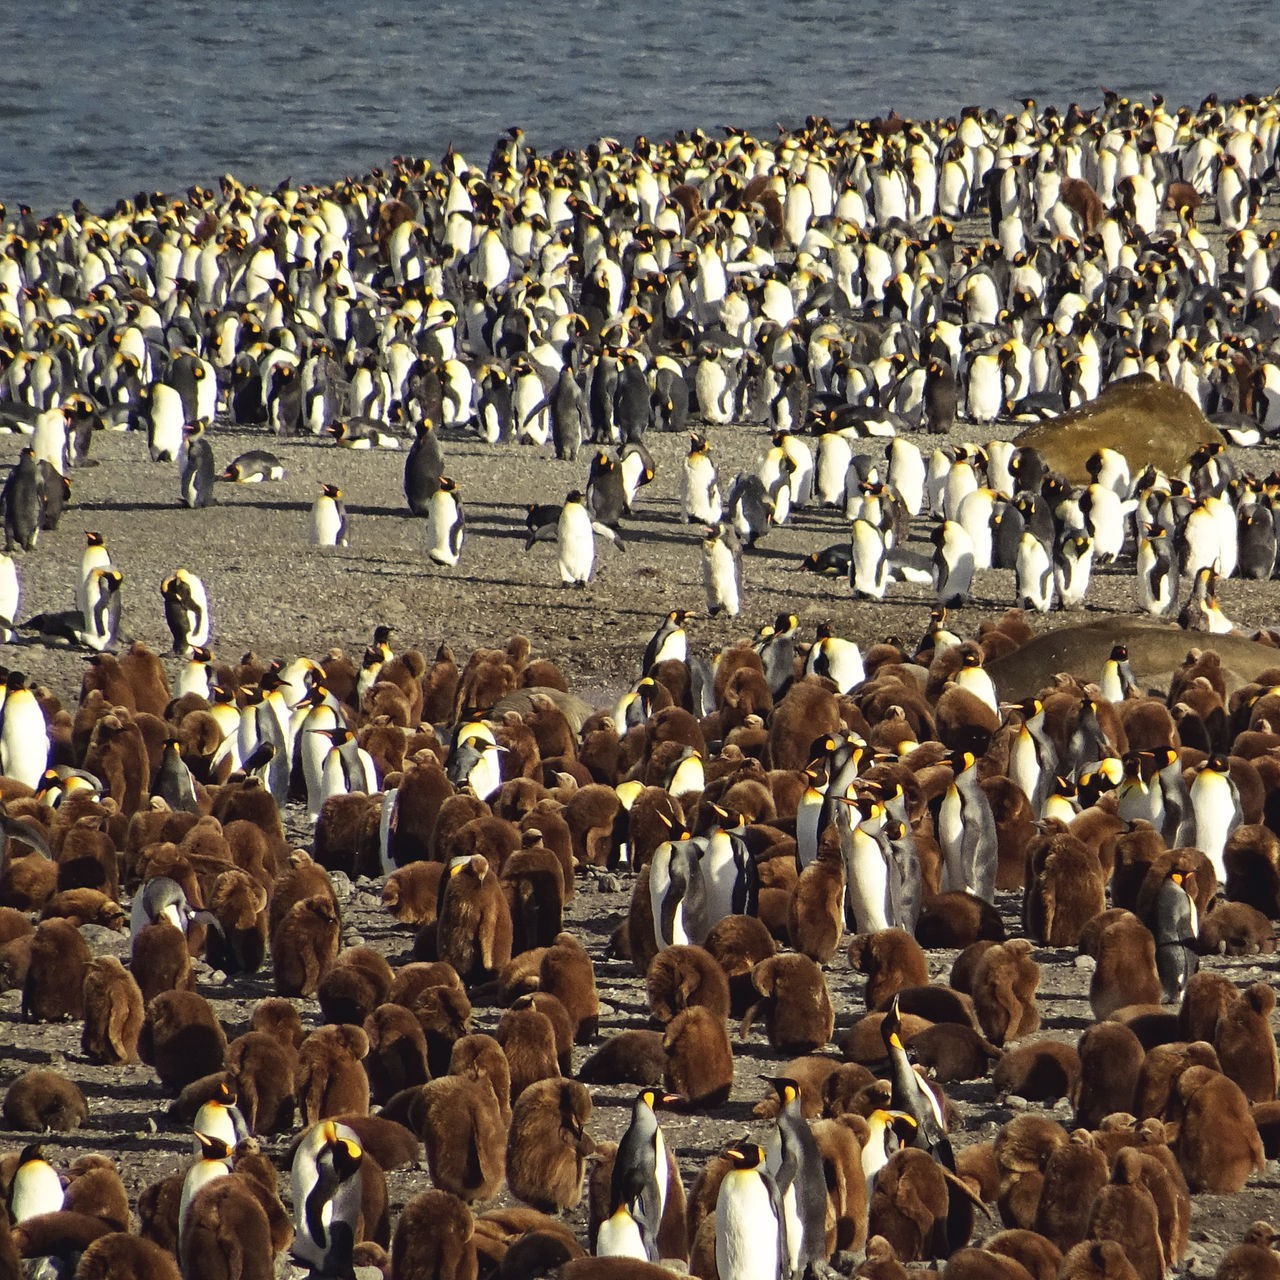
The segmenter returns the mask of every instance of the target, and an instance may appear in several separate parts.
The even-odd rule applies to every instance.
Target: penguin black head
[[[105,545],[105,540],[101,532],[85,530],[86,545],[90,547]]]
[[[227,1160],[231,1155],[232,1149],[224,1140],[196,1131],[195,1135],[200,1145],[202,1158],[209,1160]]]
[[[1127,646],[1120,644],[1113,646],[1110,655],[1110,660],[1118,662],[1123,662],[1128,660],[1128,655]]]
[[[800,1098],[800,1085],[794,1079],[783,1077],[760,1077],[774,1088],[781,1102],[784,1106]]]
[[[761,1167],[764,1162],[764,1150],[759,1144],[749,1140],[743,1140],[728,1148],[725,1153],[737,1170],[751,1170]]]
[[[1205,764],[1204,768],[1209,771],[1220,774],[1228,774],[1230,770],[1229,763],[1227,757],[1219,753],[1215,753],[1209,757]]]
[[[324,496],[332,500],[338,500],[342,498],[342,490],[336,485],[322,482],[321,486]]]

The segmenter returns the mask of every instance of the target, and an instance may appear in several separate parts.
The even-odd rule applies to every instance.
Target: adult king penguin
[[[173,655],[187,655],[194,649],[204,647],[210,642],[211,626],[206,591],[200,578],[181,567],[170,577],[164,580],[161,587],[166,622],[173,638]]]
[[[613,1167],[610,1188],[610,1209],[615,1212],[622,1205],[638,1230],[647,1258],[656,1263],[659,1259],[657,1240],[668,1193],[669,1168],[665,1140],[655,1112],[660,1095],[656,1089],[646,1088],[639,1093],[633,1105],[631,1122],[619,1143]],[[605,1241],[605,1248],[612,1248],[614,1235],[622,1235],[613,1227]],[[604,1251],[598,1242],[597,1253],[603,1255]]]
[[[719,1280],[782,1280],[788,1273],[781,1200],[777,1185],[765,1167],[765,1153],[760,1144],[743,1140],[726,1151],[732,1166],[722,1180],[716,1203],[716,1261]]]

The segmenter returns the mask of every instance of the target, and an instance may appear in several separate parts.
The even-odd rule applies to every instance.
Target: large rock
[[[985,665],[1002,701],[1020,701],[1051,685],[1055,674],[1066,671],[1089,681],[1098,681],[1114,644],[1127,645],[1132,670],[1141,688],[1167,690],[1173,672],[1180,667],[1193,649],[1217,651],[1229,691],[1252,682],[1266,669],[1280,667],[1280,650],[1237,634],[1213,636],[1185,631],[1171,623],[1123,615],[1110,615],[1083,625],[1061,627],[1036,637],[1020,649]]]
[[[1085,461],[1103,445],[1124,454],[1134,475],[1151,462],[1169,474],[1178,471],[1201,443],[1224,440],[1191,397],[1176,387],[1158,381],[1143,373],[1112,382],[1093,400],[1058,417],[1036,424],[1020,434],[1014,443],[1039,449],[1053,469],[1075,482],[1088,483]]]

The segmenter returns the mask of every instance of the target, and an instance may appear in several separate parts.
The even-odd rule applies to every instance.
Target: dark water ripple
[[[1138,97],[1163,91],[1174,103],[1276,88],[1275,46],[1280,27],[1273,0],[1237,0],[1228,14],[1185,0],[1074,0],[1069,16],[1063,6],[911,0],[871,8],[826,0],[795,0],[784,6],[749,6],[724,0],[616,2],[477,0],[473,4],[367,0],[349,9],[302,0],[197,0],[181,6],[73,0],[48,5],[18,0],[0,7],[0,39],[8,72],[0,84],[0,199],[47,210],[79,196],[98,206],[141,189],[179,189],[231,170],[247,182],[322,181],[379,165],[400,151],[437,157],[450,142],[481,162],[498,132],[519,123],[539,149],[581,144],[603,133],[623,138],[731,122],[759,130],[816,112],[839,118],[885,113],[943,115],[973,101],[1005,108],[1026,94],[1057,103],[1098,101],[1101,84]]]

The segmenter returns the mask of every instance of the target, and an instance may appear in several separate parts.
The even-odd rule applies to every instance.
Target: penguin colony
[[[850,1276],[899,1275],[912,1262],[945,1276],[1165,1276],[1186,1264],[1196,1195],[1241,1193],[1278,1151],[1274,989],[1232,961],[1274,953],[1280,898],[1276,709],[1280,664],[1229,694],[1217,653],[1193,648],[1168,690],[1152,690],[1119,646],[1098,672],[1064,673],[1023,704],[993,703],[983,663],[1033,636],[1018,609],[963,640],[935,617],[917,646],[841,650],[829,625],[807,640],[788,616],[706,660],[688,643],[685,609],[659,622],[618,705],[592,711],[522,635],[468,657],[397,650],[379,626],[361,668],[344,656],[210,667],[208,692],[174,695],[159,659],[142,645],[92,656],[73,706],[9,673],[4,728],[18,710],[47,767],[28,785],[5,765],[0,963],[10,1019],[81,1027],[78,1076],[15,1064],[6,1072],[3,1125],[23,1141],[0,1162],[6,1204],[0,1259],[52,1257],[77,1276],[272,1274],[279,1254],[303,1274],[657,1276],[671,1262],[704,1279],[788,1280],[828,1263]],[[158,1179],[83,1150],[116,1120],[95,1088],[120,1074],[153,1100],[156,1127],[192,1144]],[[1224,1257],[1218,1276],[1243,1275],[1237,1255],[1275,1265],[1275,1233],[1261,1221]],[[1069,990],[1083,1017],[1041,1019],[1041,974]],[[943,1091],[950,1086],[985,1123],[967,1128]],[[310,853],[288,839],[314,821]]]
[[[4,974],[29,1022],[81,1021],[89,1061],[148,1066],[148,1087],[175,1099],[166,1131],[192,1136],[190,1163],[130,1198],[111,1162],[90,1155],[56,1169],[36,1145],[10,1153],[4,1258],[55,1256],[84,1276],[268,1274],[282,1252],[310,1274],[647,1276],[660,1260],[686,1260],[694,1275],[782,1280],[835,1257],[849,1274],[894,1275],[922,1260],[955,1275],[1160,1276],[1187,1256],[1191,1193],[1239,1191],[1274,1152],[1274,995],[1264,982],[1239,990],[1212,957],[1272,951],[1277,904],[1271,673],[1230,694],[1212,649],[1193,651],[1171,687],[1153,696],[1119,651],[1101,672],[1071,673],[1019,706],[1000,705],[982,666],[1032,635],[1019,611],[963,640],[940,609],[918,648],[868,648],[785,615],[709,660],[689,650],[681,609],[662,622],[619,705],[593,714],[522,637],[467,659],[395,652],[383,627],[362,659],[216,662],[204,586],[185,568],[163,583],[179,678],[119,632],[120,572],[90,533],[72,608],[25,626],[92,652],[75,707],[10,670],[2,707]],[[1038,611],[1084,599],[1089,559],[1134,558],[1139,607],[1170,611],[1179,574],[1193,582],[1187,626],[1215,632],[1215,580],[1267,561],[1243,548],[1271,495],[1207,446],[1181,476],[1131,475],[1102,450],[1089,490],[1066,490],[1033,453],[963,446],[929,459],[897,433],[1067,408],[1134,371],[1175,382],[1246,446],[1273,430],[1271,245],[1250,227],[1274,174],[1276,106],[1267,98],[1179,113],[1109,98],[1103,109],[834,129],[822,120],[767,144],[734,132],[538,160],[513,132],[480,174],[456,155],[320,192],[203,192],[15,223],[5,250],[6,423],[31,439],[5,490],[6,534],[30,553],[97,428],[146,431],[152,461],[178,467],[177,506],[209,505],[218,425],[255,423],[369,452],[415,436],[404,493],[441,568],[465,559],[463,510],[434,438],[440,427],[549,445],[566,463],[596,445],[585,487],[529,513],[529,542],[555,540],[562,581],[581,587],[652,471],[644,433],[701,423],[768,425],[773,449],[720,493],[704,437],[693,438],[680,490],[687,518],[705,526],[707,609],[739,613],[743,554],[813,500],[840,507],[851,522],[845,544],[813,556],[871,597],[896,580],[931,582],[941,606],[961,605],[1016,511],[1017,605]],[[99,1104],[55,1072],[31,1071],[7,1087],[5,1123],[35,1133],[84,1125]],[[1076,1131],[1027,1109],[986,1142],[956,1131],[939,1085],[968,1079],[995,1100],[1068,1101]],[[1090,961],[1090,1028],[1039,1035],[1039,964],[1071,966],[1075,948]],[[633,895],[609,948],[563,927],[577,886],[623,874]],[[343,901],[357,876],[376,877],[400,933],[392,955],[343,937]],[[776,1058],[749,1132],[723,1114],[746,1046]],[[596,976],[643,978],[654,1025],[612,1025]],[[223,1019],[207,997],[212,966],[247,993],[268,965],[276,993]],[[634,1100],[615,1151],[593,1134],[591,1084]],[[343,491],[326,481],[311,515],[311,542],[345,544]],[[837,1030],[828,981],[864,973],[867,1017]],[[689,1112],[717,1120],[720,1156],[663,1139]],[[1274,1264],[1274,1232],[1259,1222],[1219,1274]],[[1204,201],[1234,238],[1225,272],[1202,245],[1193,214]],[[254,450],[220,473],[228,483],[278,479],[280,459]],[[994,239],[965,249],[944,222],[989,210]],[[932,558],[898,547],[925,508],[937,517]],[[127,964],[85,942],[86,927],[128,930]],[[426,1164],[396,1203],[385,1172]],[[312,853],[290,846],[306,805]],[[585,1232],[556,1217],[587,1200]]]

